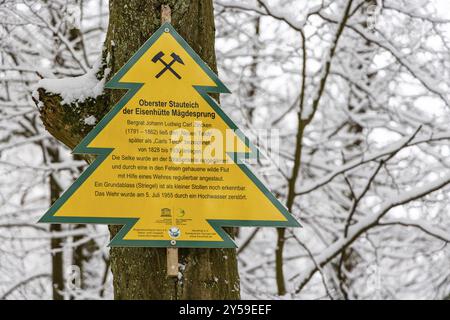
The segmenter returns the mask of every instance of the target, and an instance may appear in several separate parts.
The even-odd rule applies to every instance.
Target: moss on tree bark
[[[166,248],[126,248],[116,247],[111,249],[111,267],[113,274],[114,294],[116,299],[239,299],[240,295],[236,253],[234,249],[179,249],[182,278],[174,279],[166,276]],[[161,4],[168,4],[172,10],[172,23],[176,29],[211,68],[216,71],[216,61],[214,45],[215,31],[212,0],[110,0],[110,17],[108,30],[104,45],[103,58],[106,67],[111,68],[110,76],[116,73],[142,44],[159,28],[161,21]],[[109,90],[102,96],[69,106],[62,106],[60,96],[39,89],[39,99],[43,105],[40,109],[42,121],[50,133],[70,148],[74,148],[89,131],[92,127],[83,122],[84,117],[93,115],[99,120],[126,92],[119,90]],[[109,226],[112,238],[121,227],[117,226]],[[103,70],[99,71],[98,77],[103,77]]]

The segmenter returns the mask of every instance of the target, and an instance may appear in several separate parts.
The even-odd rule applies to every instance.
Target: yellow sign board
[[[222,226],[256,226],[295,227],[300,225],[257,178],[242,160],[257,155],[256,150],[208,93],[229,93],[227,89],[211,70],[173,28],[170,24],[166,23],[143,45],[106,85],[107,88],[128,89],[127,93],[75,148],[74,153],[96,154],[97,158],[39,221],[53,223],[87,223],[118,224],[125,225],[111,242],[111,246],[188,247],[236,247]]]

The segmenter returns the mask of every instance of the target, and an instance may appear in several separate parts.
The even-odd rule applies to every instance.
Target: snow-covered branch
[[[321,254],[315,257],[317,264],[322,267],[328,263],[349,245],[370,229],[378,225],[379,221],[393,208],[414,201],[444,187],[450,183],[450,173],[448,173],[440,178],[411,190],[392,197],[379,206],[380,207],[375,214],[369,214],[350,227],[347,235],[340,238],[327,247]],[[317,270],[317,266],[310,266],[300,274],[297,280],[298,284],[296,292],[300,292]]]

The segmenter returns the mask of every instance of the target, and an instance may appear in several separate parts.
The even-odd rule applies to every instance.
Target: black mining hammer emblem
[[[159,60],[164,66],[164,68],[154,77],[158,78],[162,75],[167,71],[169,71],[179,79],[181,79],[181,77],[171,66],[177,62],[183,65],[185,65],[183,61],[177,54],[173,53],[171,54],[172,60],[171,62],[167,63],[161,58],[165,55],[164,54],[161,50],[160,52],[155,55],[152,59],[152,62],[157,63]]]

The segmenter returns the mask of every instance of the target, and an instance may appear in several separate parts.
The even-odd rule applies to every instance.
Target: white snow
[[[97,120],[95,116],[91,115],[90,116],[85,118],[84,120],[84,124],[88,125],[92,125],[91,126],[96,124]]]
[[[32,93],[32,98],[36,100],[37,102],[38,100],[37,106],[39,109],[43,108],[44,105],[42,101],[39,100],[39,94],[37,90],[33,90]]]
[[[228,0],[217,0],[216,2],[223,7],[238,8],[245,10],[252,11],[262,14],[265,14],[284,21],[288,24],[295,29],[300,30],[305,26],[307,14],[313,10],[318,10],[318,5],[310,9],[305,9],[302,15],[298,12],[293,13],[289,10],[281,9],[273,5],[269,5],[267,1],[260,0],[263,5],[252,4],[250,3],[243,3],[242,1]]]
[[[101,66],[101,59],[99,59],[87,73],[81,76],[75,77],[57,79],[51,78],[44,78],[38,82],[36,88],[44,88],[47,92],[61,95],[63,104],[69,104],[75,102],[83,102],[89,98],[95,98],[103,93],[106,76],[110,73],[110,68],[105,68],[104,77],[100,80],[95,77]]]

